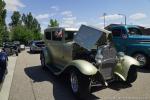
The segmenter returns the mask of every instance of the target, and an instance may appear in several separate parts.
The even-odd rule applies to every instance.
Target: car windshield
[[[73,41],[74,35],[76,31],[65,31],[65,41],[68,42]]]
[[[35,42],[35,44],[38,44],[43,45],[45,43],[42,41],[38,42]]]
[[[140,29],[136,28],[128,28],[128,33],[131,35],[142,35],[142,31],[141,33]]]
[[[20,44],[20,42],[18,41],[14,41],[15,44]]]

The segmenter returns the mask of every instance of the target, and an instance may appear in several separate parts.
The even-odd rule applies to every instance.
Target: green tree
[[[37,19],[33,17],[31,11],[30,13],[26,15],[24,14],[21,16],[19,12],[14,12],[11,18],[12,20],[11,24],[10,22],[11,30],[11,40],[14,41],[21,41],[19,42],[27,44],[28,41],[35,40],[40,40],[41,38],[41,28],[39,23]]]
[[[26,25],[24,26],[33,31],[33,34],[34,40],[38,40],[41,39],[41,35],[40,31],[41,33],[41,28],[39,23],[37,19],[33,17],[31,11],[30,13],[26,15],[24,14],[23,13],[22,18],[23,24]]]
[[[39,32],[41,31],[40,25],[36,18],[34,18],[31,12],[30,13],[26,15],[24,14],[22,15],[22,19],[23,23],[28,29],[32,30],[36,31],[35,30]]]
[[[6,5],[4,1],[0,0],[0,45],[1,45],[3,41],[7,40],[9,38],[6,38],[7,34],[7,29],[5,21],[7,10],[6,12],[5,5]],[[5,40],[4,38],[5,36]]]
[[[18,11],[14,11],[12,16],[11,17],[12,22],[9,24],[11,27],[15,27],[19,25],[21,25],[21,15]]]
[[[20,41],[22,43],[27,44],[29,40],[30,41],[33,40],[33,36],[32,31],[23,26],[18,26],[14,28],[13,28],[11,32],[12,32],[12,41]]]
[[[58,21],[55,19],[50,19],[49,25],[47,26],[52,27],[58,27],[59,25]]]

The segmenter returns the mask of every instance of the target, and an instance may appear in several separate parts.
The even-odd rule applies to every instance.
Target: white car
[[[21,44],[20,47],[21,50],[25,50],[25,45],[23,44]]]

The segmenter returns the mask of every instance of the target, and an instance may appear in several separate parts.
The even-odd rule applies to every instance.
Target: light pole
[[[104,20],[104,29],[105,27],[106,20],[105,22],[106,13],[103,14]]]
[[[127,23],[127,19],[125,14],[117,14],[123,16],[124,16],[125,20],[125,26]]]

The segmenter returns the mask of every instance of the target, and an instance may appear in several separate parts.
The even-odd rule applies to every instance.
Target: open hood
[[[92,49],[97,45],[100,45],[104,43],[105,42],[106,44],[108,34],[112,32],[110,32],[104,29],[100,29],[89,26],[83,25],[82,24],[74,39],[75,43],[79,44],[80,46],[90,51]]]

